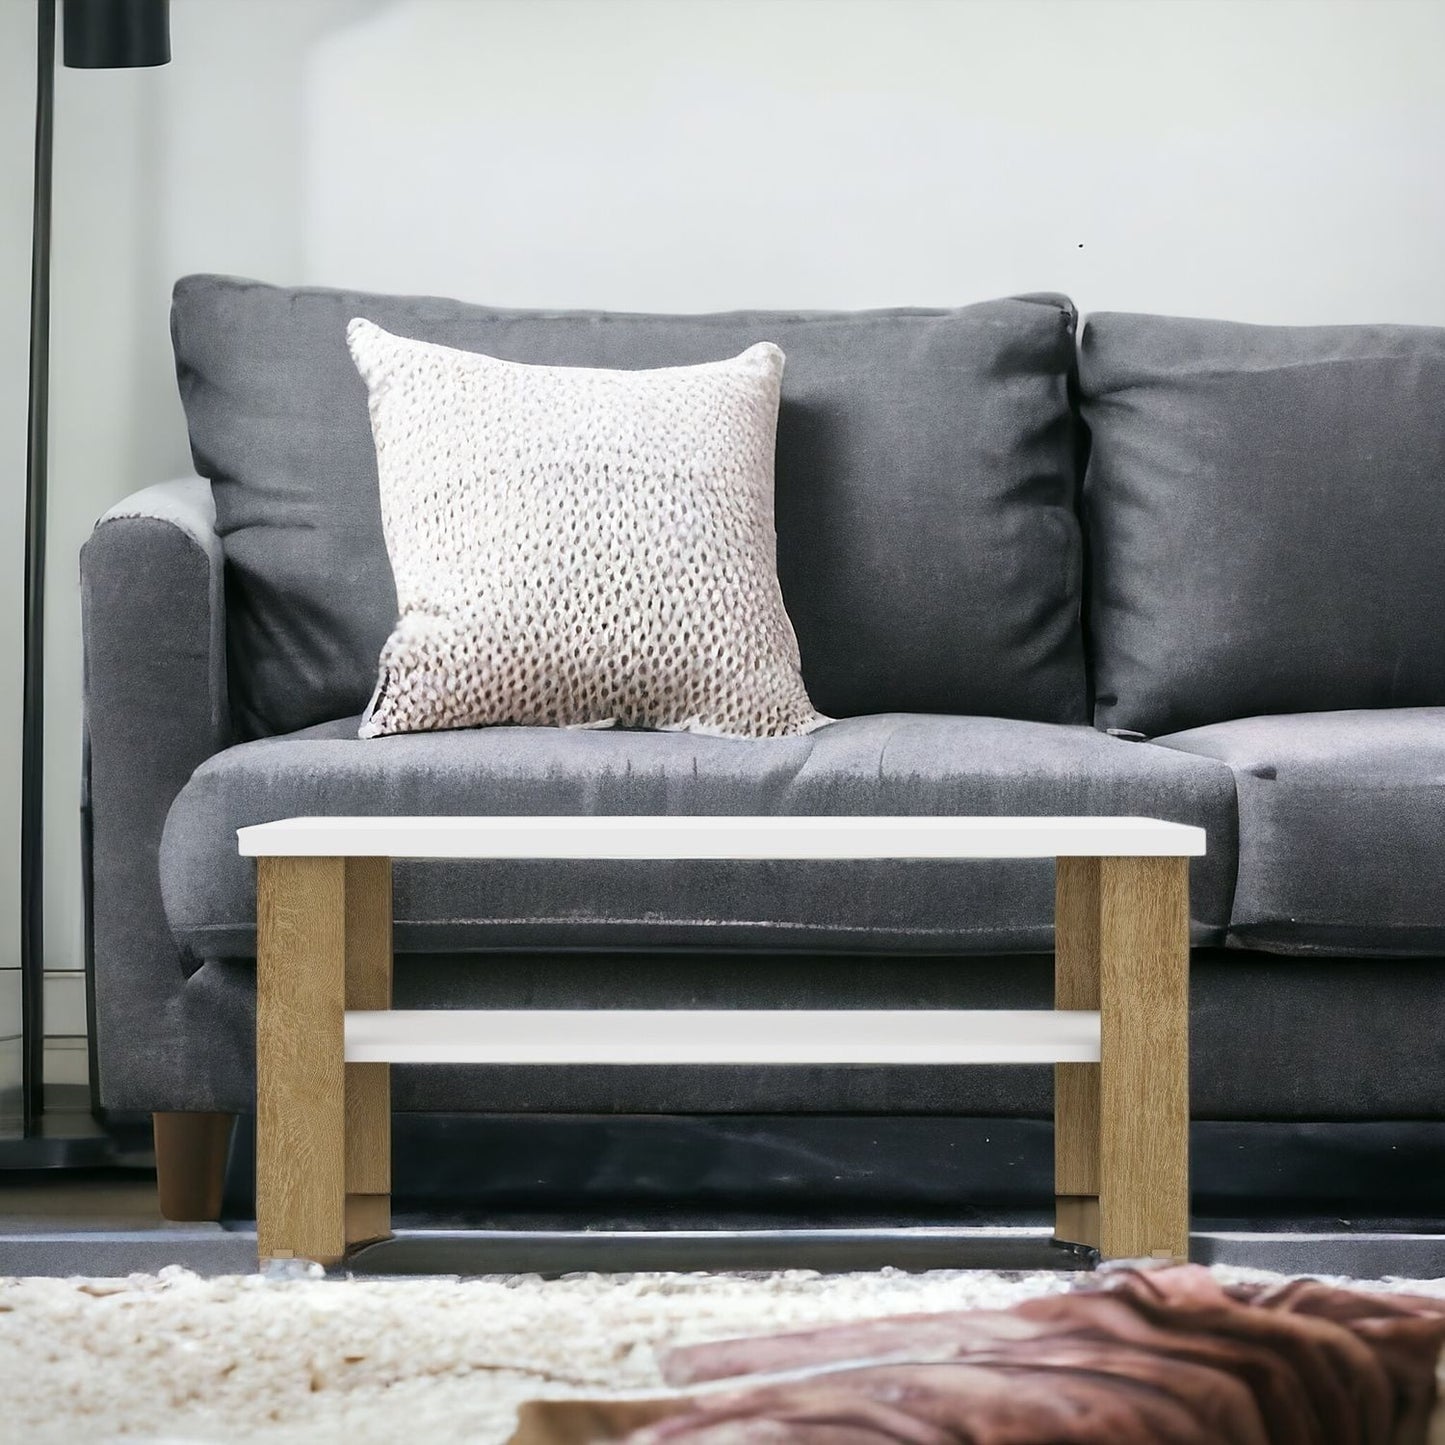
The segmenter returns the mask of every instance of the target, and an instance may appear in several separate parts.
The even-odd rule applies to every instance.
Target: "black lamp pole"
[[[50,264],[55,17],[55,0],[38,0],[38,25],[26,488],[20,882],[22,1023],[22,1110],[25,1137],[38,1136],[43,1105],[44,1036],[43,857],[44,631],[45,542],[47,502]],[[170,60],[168,0],[64,0],[64,65],[76,68],[130,68],[164,64]]]

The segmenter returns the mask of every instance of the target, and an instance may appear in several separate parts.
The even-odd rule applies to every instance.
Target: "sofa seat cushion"
[[[254,863],[237,855],[236,828],[286,816],[312,814],[1071,814],[1152,815],[1206,827],[1211,851],[1194,872],[1194,914],[1201,939],[1222,936],[1233,872],[1234,788],[1228,768],[1210,759],[1110,738],[1085,726],[893,713],[840,721],[807,736],[756,741],[622,731],[493,728],[357,740],[355,718],[232,747],[199,767],[170,810],[160,851],[165,909],[178,942],[196,958],[249,957],[254,953]],[[400,862],[395,869],[396,946],[402,952],[569,946],[890,949],[914,951],[1025,951],[1051,947],[1053,871],[1049,861],[960,863]]]
[[[1412,956],[1445,952],[1445,708],[1410,708],[1265,716],[1202,727],[1160,739],[1160,745],[1225,762],[1234,770],[1239,804],[1239,863],[1228,942],[1277,953]]]

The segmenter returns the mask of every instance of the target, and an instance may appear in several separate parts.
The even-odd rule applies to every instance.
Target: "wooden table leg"
[[[1187,858],[1147,857],[1100,859],[1099,888],[1099,994],[1101,1013],[1101,1062],[1099,1068],[1099,1249],[1105,1258],[1188,1258],[1189,1230],[1188,1132],[1189,1128],[1188,1031],[1189,908]]]
[[[334,1266],[345,1254],[345,1113],[343,1039],[346,968],[346,861],[339,858],[258,858],[257,1057],[257,1127],[256,1204],[259,1259],[299,1257]]]
[[[1097,1248],[1099,1244],[1099,1066],[1087,1063],[1055,1064],[1055,1239]],[[1055,1009],[1099,1010],[1100,991],[1100,860],[1093,858],[1059,858],[1056,866]]]
[[[346,1064],[345,1238],[348,1245],[386,1238],[390,1233],[391,1114],[389,1065],[385,1063]],[[346,1008],[389,1010],[392,991],[392,870],[390,859],[356,858],[346,860]]]

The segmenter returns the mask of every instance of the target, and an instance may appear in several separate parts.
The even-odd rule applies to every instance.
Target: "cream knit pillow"
[[[627,371],[524,365],[398,337],[356,318],[346,332],[352,356],[369,389],[385,538],[395,577],[400,618],[381,654],[378,687],[360,736],[493,724],[568,726],[613,724],[744,737],[799,735],[827,721],[813,710],[801,679],[798,646],[777,582],[772,467],[784,355],[764,342],[731,360],[679,368]]]

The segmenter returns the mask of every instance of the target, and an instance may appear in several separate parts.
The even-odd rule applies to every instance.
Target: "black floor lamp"
[[[20,942],[22,1037],[22,1110],[24,1139],[38,1141],[42,1132],[44,1049],[43,857],[44,601],[47,476],[53,98],[55,71],[56,0],[38,0],[36,106],[26,487],[20,889]],[[168,0],[63,0],[63,56],[66,67],[88,69],[156,66],[170,61]]]

